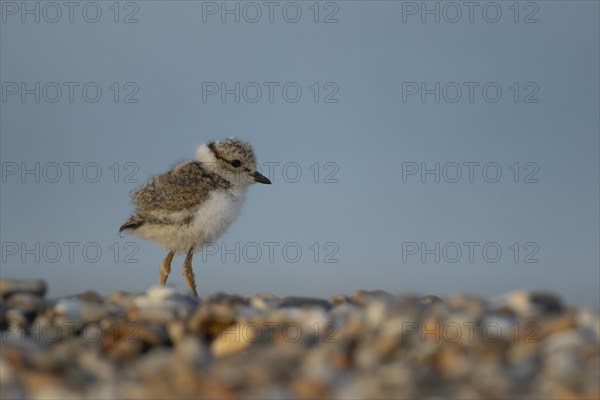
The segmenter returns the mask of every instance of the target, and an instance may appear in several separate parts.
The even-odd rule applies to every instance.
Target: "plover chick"
[[[257,171],[255,156],[251,145],[237,138],[227,138],[226,140],[200,145],[196,151],[196,161],[183,161],[167,172],[153,177],[145,184],[129,193],[136,209],[120,228],[119,232],[133,233],[141,238],[152,240],[169,251],[160,266],[159,283],[164,286],[170,272],[172,259],[175,253],[182,252],[187,253],[183,265],[183,274],[194,296],[198,297],[192,265],[193,253],[201,249],[204,244],[218,238],[237,216],[244,199],[246,190],[250,184],[257,182],[265,184],[272,184],[269,180]]]

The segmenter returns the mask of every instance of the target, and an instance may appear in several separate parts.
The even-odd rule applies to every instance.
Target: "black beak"
[[[252,175],[252,176],[255,181],[256,182],[264,184],[271,184],[271,181],[263,175],[261,174],[257,171],[255,171]]]

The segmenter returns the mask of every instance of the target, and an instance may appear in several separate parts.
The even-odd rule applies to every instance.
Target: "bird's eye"
[[[240,167],[241,163],[241,161],[236,159],[237,160],[232,160],[230,163],[232,166],[236,168]]]

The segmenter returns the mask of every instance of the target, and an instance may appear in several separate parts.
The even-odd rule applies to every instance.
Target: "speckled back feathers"
[[[126,229],[136,229],[147,223],[160,225],[167,224],[185,224],[191,222],[199,207],[208,200],[211,194],[220,191],[227,193],[237,185],[246,183],[240,176],[256,169],[254,152],[250,144],[236,138],[227,139],[200,146],[197,151],[198,161],[185,161],[178,164],[169,171],[151,178],[148,182],[132,191],[130,195],[136,209],[129,219],[121,226],[120,232]],[[241,163],[239,167],[232,165],[233,161]]]

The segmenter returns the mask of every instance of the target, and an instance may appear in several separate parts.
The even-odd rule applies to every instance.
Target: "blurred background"
[[[445,295],[459,291],[489,297],[522,288],[555,292],[572,304],[597,307],[600,300],[599,243],[599,3],[555,1],[521,2],[419,2],[371,1],[221,2],[177,1],[15,2],[2,0],[0,34],[1,128],[1,277],[42,278],[49,282],[50,296],[63,296],[91,289],[106,294],[117,290],[142,291],[158,282],[158,266],[166,252],[152,242],[117,235],[117,229],[133,210],[127,192],[184,159],[191,159],[198,144],[233,135],[253,143],[261,171],[274,182],[271,186],[253,185],[240,217],[216,243],[211,243],[193,259],[200,293],[222,291],[249,295],[263,291],[284,295],[327,296],[362,289],[381,289],[393,292]],[[177,256],[168,284],[187,290]]]

